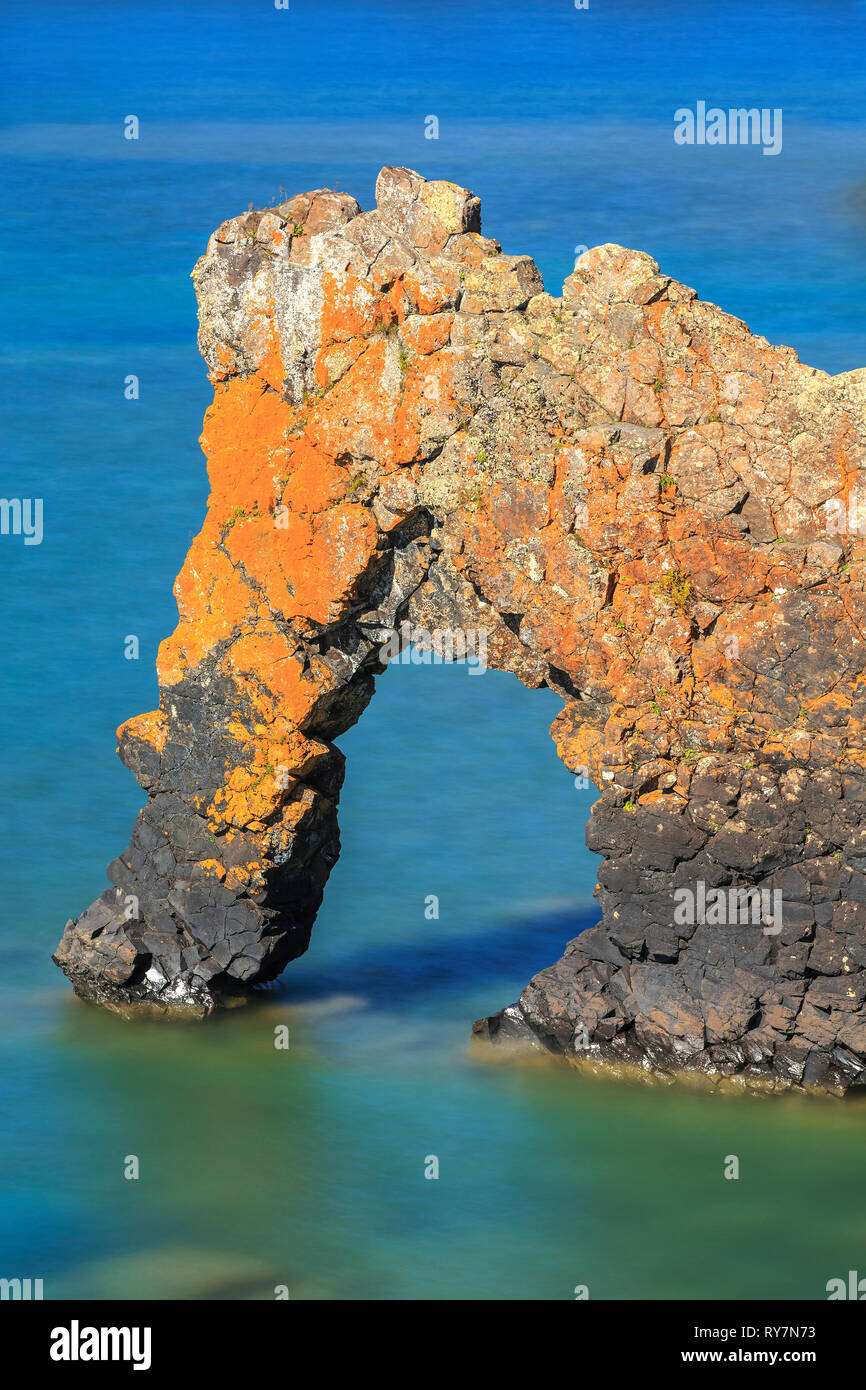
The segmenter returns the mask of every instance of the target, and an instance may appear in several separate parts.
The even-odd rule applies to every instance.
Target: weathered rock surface
[[[604,918],[529,984],[517,1005],[475,1027],[483,1037],[529,1036],[560,1052],[845,1091],[866,1075],[866,681],[866,556],[855,503],[866,464],[866,370],[832,377],[808,367],[663,273],[649,256],[608,244],[583,254],[558,299],[546,293],[534,262],[481,235],[479,200],[466,190],[401,169],[383,169],[371,213],[347,195],[322,189],[224,223],[193,272],[200,304],[200,345],[215,387],[202,438],[212,487],[208,512],[175,586],[181,621],[159,650],[160,706],[119,729],[119,753],[149,794],[127,850],[108,868],[112,887],[66,930],[55,957],[80,994],[119,1010],[206,1015],[216,1004],[237,1002],[304,950],[339,843],[336,810],[344,763],[334,741],[362,714],[383,664],[382,641],[399,625],[486,634],[488,664],[564,698],[552,732],[564,764],[600,786],[586,841],[603,856],[597,894]],[[764,890],[757,913],[709,906],[718,887]]]

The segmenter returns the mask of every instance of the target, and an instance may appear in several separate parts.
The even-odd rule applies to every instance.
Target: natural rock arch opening
[[[418,1037],[429,1026],[437,1036],[465,1046],[468,1020],[517,996],[528,978],[562,953],[566,943],[600,918],[593,896],[598,858],[584,847],[585,825],[597,791],[572,777],[560,763],[548,731],[561,703],[550,690],[528,691],[509,674],[488,670],[482,679],[470,677],[464,664],[413,665],[405,653],[376,682],[376,694],[355,727],[338,740],[347,761],[339,808],[341,851],[327,884],[308,952],[274,983],[285,1004],[323,1003],[342,998],[364,1002],[366,1013],[360,1024],[367,1044],[389,1047],[394,1029]],[[455,749],[454,729],[463,734]]]
[[[212,488],[208,514],[175,586],[181,622],[159,651],[160,707],[120,728],[120,754],[149,794],[129,847],[108,869],[113,887],[66,930],[55,958],[82,995],[122,1011],[204,1014],[236,1001],[303,951],[339,845],[336,810],[344,764],[334,742],[368,704],[387,634],[401,625],[484,635],[486,662],[564,699],[552,733],[564,763],[601,787],[586,838],[606,859],[599,874],[602,919],[526,990],[518,1007],[481,1031],[530,1035],[563,1052],[845,1090],[866,1071],[866,852],[862,849],[865,579],[856,500],[866,441],[864,372],[817,373],[660,272],[649,256],[608,245],[583,254],[558,300],[545,292],[535,264],[480,235],[480,203],[469,191],[401,169],[383,169],[372,213],[345,194],[320,190],[223,224],[195,269],[202,349],[216,390],[202,436]]]

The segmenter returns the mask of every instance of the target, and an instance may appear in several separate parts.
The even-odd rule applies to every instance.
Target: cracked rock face
[[[119,753],[149,795],[128,847],[107,871],[113,887],[66,929],[55,958],[81,995],[120,1011],[197,1017],[240,1001],[304,950],[339,843],[336,812],[344,761],[334,741],[362,714],[384,666],[387,635],[425,628],[459,656],[465,636],[482,634],[486,663],[563,697],[552,732],[565,767],[600,787],[586,842],[603,857],[596,893],[604,918],[527,986],[519,1002],[475,1026],[489,1040],[526,1039],[570,1056],[844,1091],[866,1077],[866,686],[865,675],[866,369],[832,377],[806,366],[663,273],[649,256],[609,244],[584,253],[557,299],[546,292],[534,263],[481,234],[479,199],[455,185],[386,167],[369,213],[346,194],[321,189],[223,224],[193,271],[200,307],[199,343],[215,388],[202,435],[212,489],[207,514],[176,584],[180,624],[159,650],[160,709],[131,719],[119,729]]]

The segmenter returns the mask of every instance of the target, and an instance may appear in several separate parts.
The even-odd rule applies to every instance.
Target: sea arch
[[[239,1001],[304,951],[338,846],[337,807],[344,763],[336,741],[360,716],[404,626],[434,634],[451,657],[471,643],[475,660],[556,692],[564,704],[551,730],[564,765],[600,788],[586,842],[604,856],[597,894],[603,918],[528,986],[518,1003],[477,1028],[486,1039],[520,1038],[577,1057],[845,1090],[866,1071],[866,859],[864,746],[864,566],[852,505],[866,458],[865,373],[817,373],[664,274],[649,256],[609,244],[583,253],[558,298],[548,294],[530,257],[508,255],[480,230],[480,201],[467,190],[399,168],[383,169],[371,213],[346,194],[321,189],[223,223],[193,272],[199,303],[199,342],[215,387],[202,438],[212,487],[207,514],[175,585],[180,624],[159,650],[160,707],[121,726],[118,751],[149,795],[127,850],[109,867],[110,889],[67,928],[55,957],[81,995],[120,1011],[201,1017]],[[781,894],[780,931],[750,921],[674,920],[675,894],[723,888]]]

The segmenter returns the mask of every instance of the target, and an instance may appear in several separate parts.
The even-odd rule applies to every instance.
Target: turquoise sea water
[[[595,0],[581,13],[567,3],[304,3],[122,4],[5,5],[0,147],[6,292],[0,339],[4,496],[44,498],[46,536],[39,547],[0,537],[4,609],[0,687],[4,829],[0,841],[0,1276],[44,1277],[49,1296],[271,1297],[281,1283],[297,1298],[566,1298],[586,1283],[592,1298],[821,1298],[828,1278],[866,1267],[866,1110],[825,1101],[734,1099],[584,1080],[562,1070],[495,1066],[467,1047],[471,1020],[504,1005],[594,917],[595,860],[582,841],[592,793],[576,790],[546,734],[559,702],[503,675],[411,666],[390,668],[360,724],[340,741],[350,760],[340,815],[344,845],[308,952],[258,1009],[200,1028],[131,1027],[76,1003],[49,957],[65,922],[102,890],[105,864],[124,846],[142,794],[113,754],[116,724],[156,703],[155,648],[177,619],[170,587],[203,514],[208,487],[196,439],[210,392],[195,346],[195,303],[188,272],[219,220],[279,193],[338,183],[368,206],[380,164],[402,163],[467,184],[482,196],[485,228],[510,251],[532,252],[554,292],[572,267],[575,246],[612,240],[651,251],[666,270],[829,372],[866,364],[866,140],[863,129],[865,6],[851,2],[645,4]],[[697,102],[784,109],[783,153],[673,146],[673,110]],[[121,138],[127,114],[141,119],[139,142]],[[290,1051],[274,1050],[274,1027],[290,1026]],[[123,399],[127,374],[140,376],[141,400]],[[126,635],[140,637],[140,661],[123,659]],[[739,1181],[722,1177],[729,1154],[740,1156]],[[439,116],[439,141],[424,140],[427,115]],[[138,1181],[123,1178],[127,1154],[140,1160]],[[438,922],[423,915],[428,894],[440,898]],[[439,1180],[424,1179],[427,1156],[439,1157]]]

